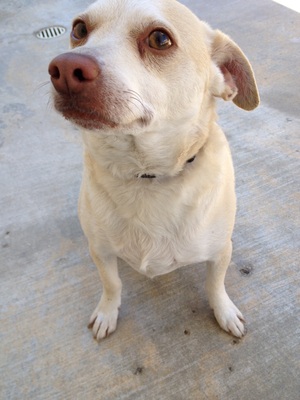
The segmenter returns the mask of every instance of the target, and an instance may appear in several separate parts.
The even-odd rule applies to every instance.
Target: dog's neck
[[[106,135],[88,131],[83,131],[83,140],[85,147],[86,153],[100,174],[109,174],[113,177],[124,181],[139,180],[146,180],[153,181],[160,178],[171,178],[176,176],[187,169],[188,164],[192,163],[207,141],[208,132],[199,131],[191,134],[191,142],[186,147],[186,139],[183,134],[181,139],[179,135],[168,137],[153,134],[151,138],[143,136],[143,140],[132,135]]]

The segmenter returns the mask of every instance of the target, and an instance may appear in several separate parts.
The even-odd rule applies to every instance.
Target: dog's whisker
[[[44,82],[43,82],[37,85],[34,89],[34,93],[40,90],[49,85],[50,85],[50,81],[46,81]]]
[[[141,98],[140,94],[133,90],[129,89],[127,89],[127,90],[123,92],[126,94],[134,95],[132,96],[135,97],[137,100],[142,102],[142,96]]]
[[[127,100],[129,101],[128,102],[133,105],[140,111],[140,109],[139,104],[142,105],[141,103],[138,103],[132,100],[136,100],[132,98],[131,98]]]
[[[132,117],[136,117],[135,113],[134,112],[131,107],[130,107],[125,103],[124,105],[127,110],[134,116]],[[136,105],[135,103],[130,101],[129,99],[128,102],[136,106]]]
[[[143,109],[145,113],[148,113],[147,107],[145,106],[141,96],[136,92],[132,90],[128,89],[130,90],[124,92],[124,93],[128,93],[131,94],[131,98],[135,100],[139,103],[140,103],[143,108]]]
[[[136,102],[132,102],[133,105],[134,103],[137,108],[139,103],[141,105],[144,112],[147,112],[147,109],[144,104],[139,95],[139,97],[134,96],[136,95],[131,95],[130,98],[131,99],[135,101]]]
[[[54,109],[53,101],[51,100],[50,96],[49,96],[46,106],[47,109]]]

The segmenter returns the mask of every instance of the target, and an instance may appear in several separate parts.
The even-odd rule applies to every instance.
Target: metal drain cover
[[[35,33],[35,36],[40,39],[45,40],[53,39],[54,38],[62,35],[66,32],[66,28],[62,26],[50,26],[52,27],[48,27],[40,29],[39,31]]]

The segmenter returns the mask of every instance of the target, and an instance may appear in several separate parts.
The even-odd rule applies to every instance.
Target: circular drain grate
[[[45,40],[52,39],[59,36],[63,35],[66,31],[66,28],[62,26],[54,26],[50,27],[44,28],[40,30],[35,34],[37,38]]]

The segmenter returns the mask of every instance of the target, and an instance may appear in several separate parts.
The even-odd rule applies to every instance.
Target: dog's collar
[[[156,178],[156,175],[148,174],[144,174],[139,177],[141,178],[152,179]],[[186,161],[186,163],[191,163],[195,160],[196,156],[196,155]]]

